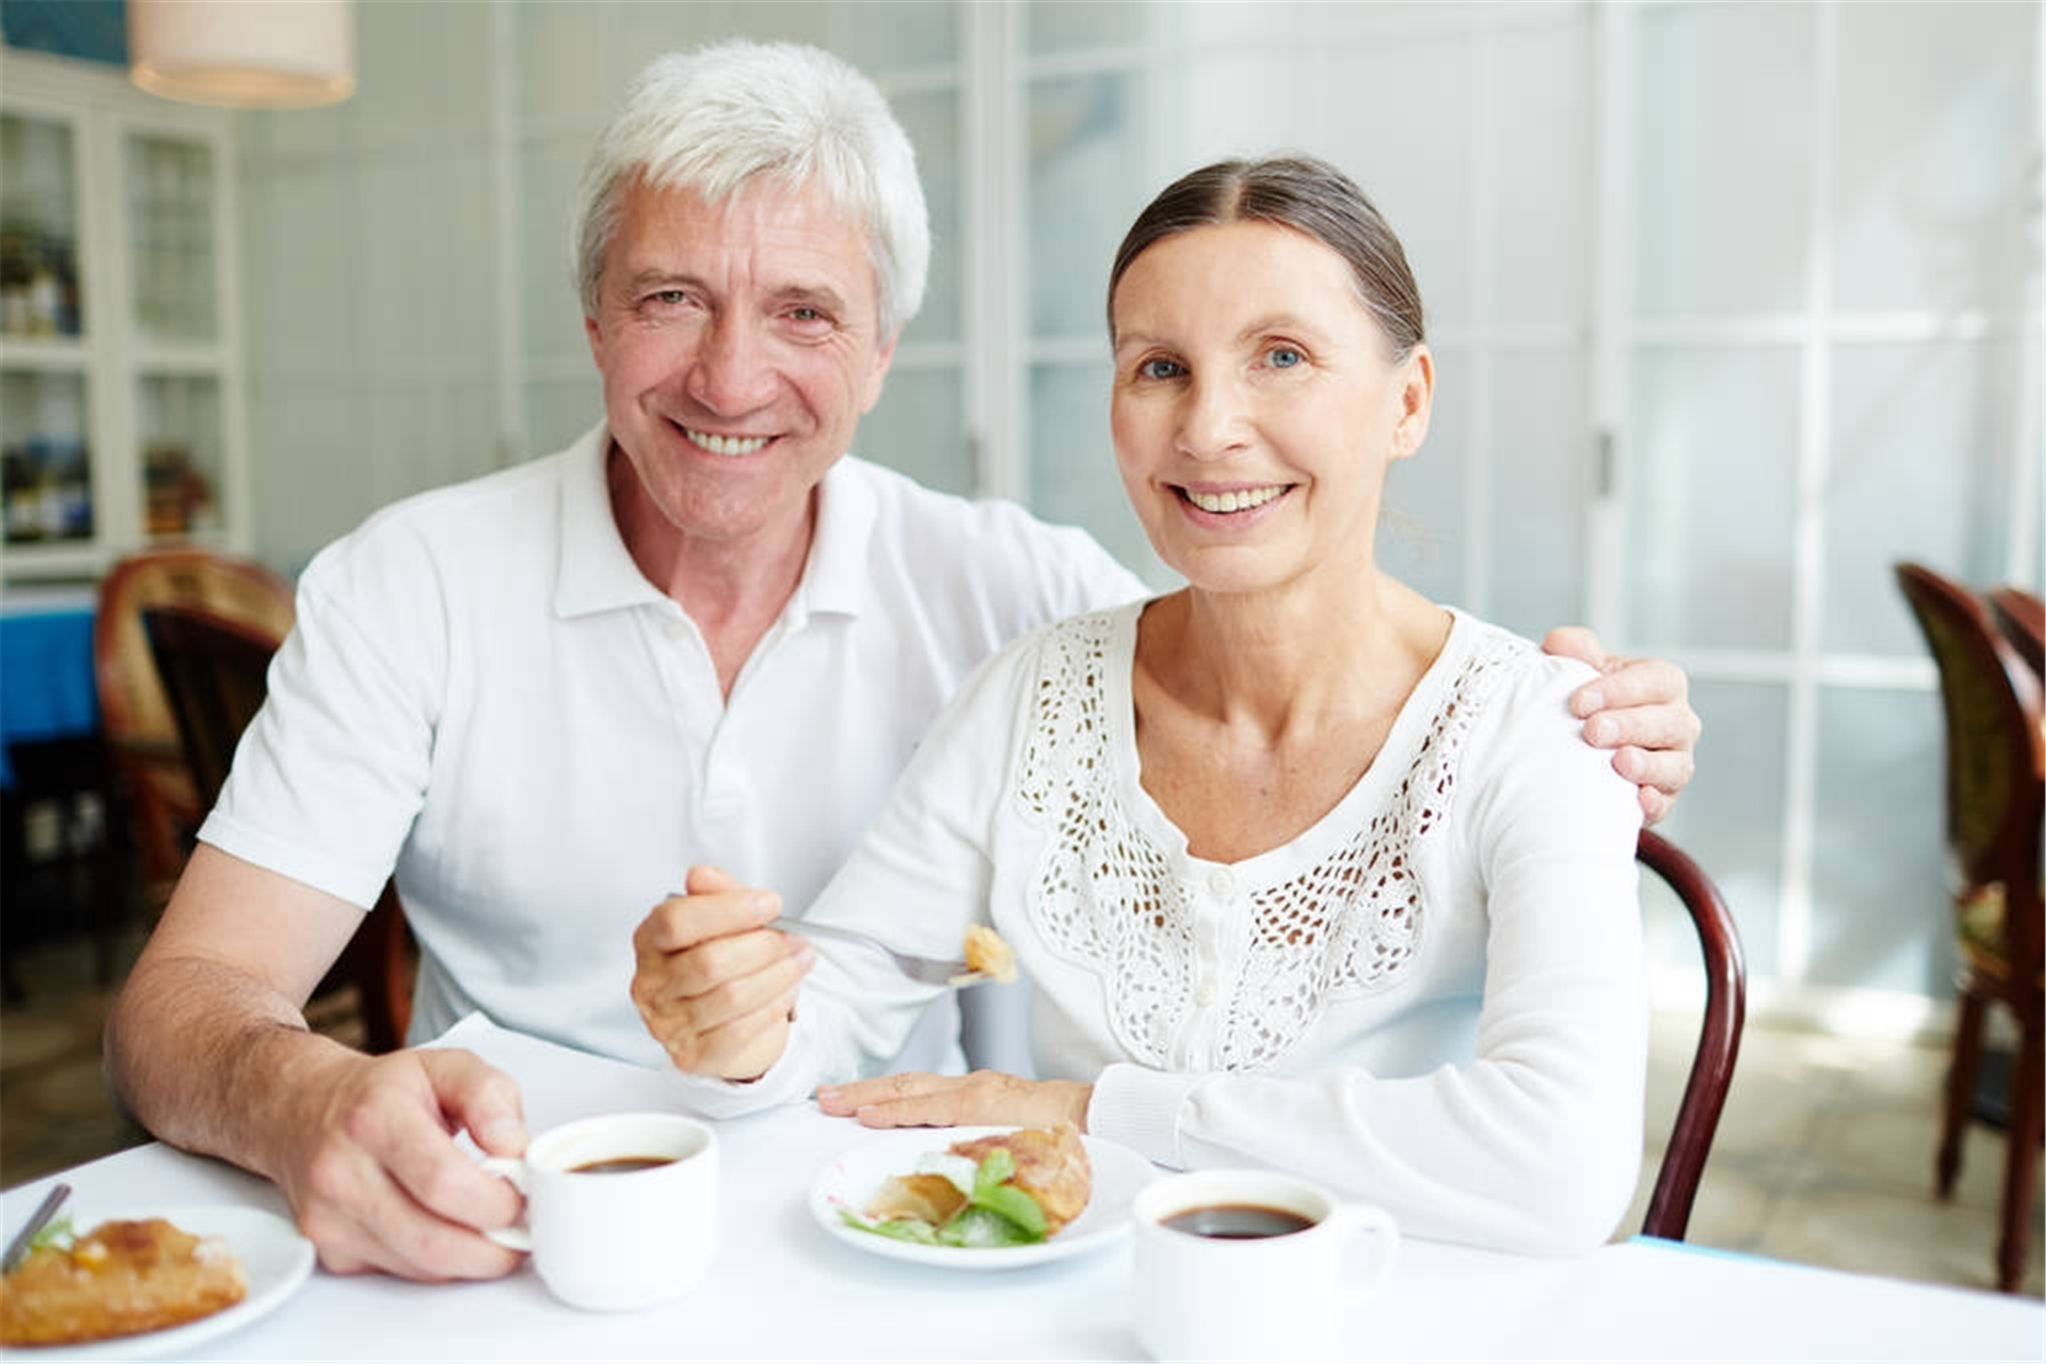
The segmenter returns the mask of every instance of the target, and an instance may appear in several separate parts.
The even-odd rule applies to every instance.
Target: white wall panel
[[[1840,108],[1834,213],[1837,224],[1836,295],[1842,308],[1955,310],[1981,307],[2009,315],[2020,306],[2028,260],[2036,267],[2037,227],[2039,172],[2036,3],[1851,5],[1839,8]]]
[[[1811,104],[1814,6],[1799,4],[1643,6],[1637,19],[1641,41],[1628,74],[1634,99],[1625,117],[1638,120],[1637,207],[1641,213],[1634,292],[1646,316],[1688,316],[1794,310],[1802,301],[1809,218],[1803,209],[1813,161]]]

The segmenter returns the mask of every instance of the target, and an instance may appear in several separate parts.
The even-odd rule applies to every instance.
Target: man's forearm
[[[230,967],[198,958],[149,959],[146,955],[128,981],[106,1026],[105,1055],[106,1076],[118,1101],[157,1138],[180,1148],[217,1157],[274,1179],[280,1158],[279,1137],[293,1127],[290,1109],[319,1091],[307,1082],[312,1073],[354,1055],[340,1043],[310,1032],[302,1015],[287,999]]]

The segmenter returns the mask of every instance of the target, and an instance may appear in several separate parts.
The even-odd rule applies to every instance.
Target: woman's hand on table
[[[910,1072],[842,1084],[822,1086],[815,1093],[820,1109],[828,1115],[852,1117],[865,1126],[876,1128],[983,1125],[1051,1126],[1062,1120],[1071,1121],[1084,1132],[1092,1085],[1071,1081],[1035,1081],[1000,1072],[983,1069],[962,1077]]]
[[[1594,747],[1614,750],[1612,765],[1619,774],[1637,785],[1644,821],[1652,825],[1666,816],[1695,771],[1694,751],[1702,731],[1702,722],[1687,700],[1688,676],[1672,662],[1658,659],[1632,659],[1607,654],[1594,632],[1580,626],[1552,629],[1542,642],[1545,653],[1583,660],[1602,675],[1577,690],[1571,697],[1572,714],[1585,721],[1584,738]]]
[[[514,1156],[524,1151],[527,1136],[516,1086],[511,1078],[465,1050],[426,1049],[369,1057],[354,1052],[322,1058],[318,1074],[288,1077],[306,1099],[269,1172],[284,1191],[300,1230],[313,1241],[327,1271],[344,1274],[378,1271],[420,1281],[498,1278],[516,1268],[524,1256],[488,1240],[481,1231],[509,1226],[521,1214],[522,1198],[507,1180],[484,1171],[452,1138],[464,1129],[487,1154]]]
[[[806,940],[762,927],[780,914],[781,900],[774,892],[747,886],[720,869],[697,865],[686,874],[685,894],[670,896],[652,909],[634,933],[635,970],[630,993],[648,1031],[683,1073],[739,1080],[755,1079],[770,1068],[786,1049],[796,996],[816,954]]]

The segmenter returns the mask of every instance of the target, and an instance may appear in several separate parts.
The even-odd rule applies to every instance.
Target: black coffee
[[[570,1167],[572,1173],[604,1174],[635,1172],[672,1163],[673,1157],[624,1156],[601,1159]]]
[[[1314,1220],[1290,1210],[1259,1205],[1241,1204],[1224,1204],[1188,1209],[1163,1220],[1162,1225],[1183,1233],[1216,1239],[1261,1239],[1301,1232],[1315,1225]]]

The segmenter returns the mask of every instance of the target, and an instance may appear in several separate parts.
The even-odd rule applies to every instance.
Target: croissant
[[[1091,1166],[1076,1124],[1062,1122],[1051,1128],[1029,1128],[955,1143],[949,1150],[978,1163],[996,1148],[1009,1150],[1016,1170],[1009,1183],[1032,1197],[1044,1211],[1048,1237],[1082,1214],[1091,1196]]]

